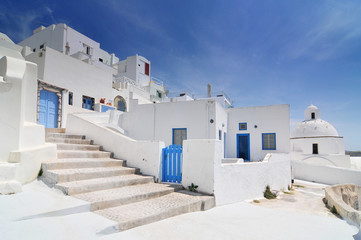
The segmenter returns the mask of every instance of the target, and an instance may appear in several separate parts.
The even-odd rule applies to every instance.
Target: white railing
[[[127,83],[141,90],[146,91],[146,88],[139,85],[136,81],[124,76],[120,77],[115,77],[113,80],[114,83]]]
[[[164,85],[163,81],[157,78],[153,77],[151,77],[151,82],[152,82],[162,87],[164,86]]]

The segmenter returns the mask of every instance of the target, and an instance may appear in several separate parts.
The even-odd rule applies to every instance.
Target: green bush
[[[278,196],[276,194],[271,192],[270,187],[271,186],[267,185],[264,193],[264,197],[267,199],[274,199]]]
[[[191,186],[188,186],[188,190],[192,192],[197,192],[198,185],[194,185],[192,182]]]
[[[330,211],[332,211],[330,212],[336,215],[338,215],[338,212],[335,206],[333,204],[333,206]]]

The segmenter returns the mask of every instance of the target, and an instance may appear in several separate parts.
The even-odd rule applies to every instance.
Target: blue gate
[[[163,168],[162,181],[165,182],[175,182],[180,183],[182,179],[182,161],[183,153],[182,155],[183,150],[182,146],[178,145],[171,145],[163,149]]]

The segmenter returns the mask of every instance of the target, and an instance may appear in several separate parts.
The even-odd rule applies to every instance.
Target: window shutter
[[[149,64],[147,63],[145,63],[145,75],[148,75],[149,77]]]

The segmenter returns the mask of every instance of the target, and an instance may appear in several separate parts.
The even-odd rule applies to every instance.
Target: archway
[[[114,106],[115,106],[117,110],[121,111],[126,112],[127,108],[126,106],[126,102],[124,98],[121,96],[116,96],[114,99]]]

